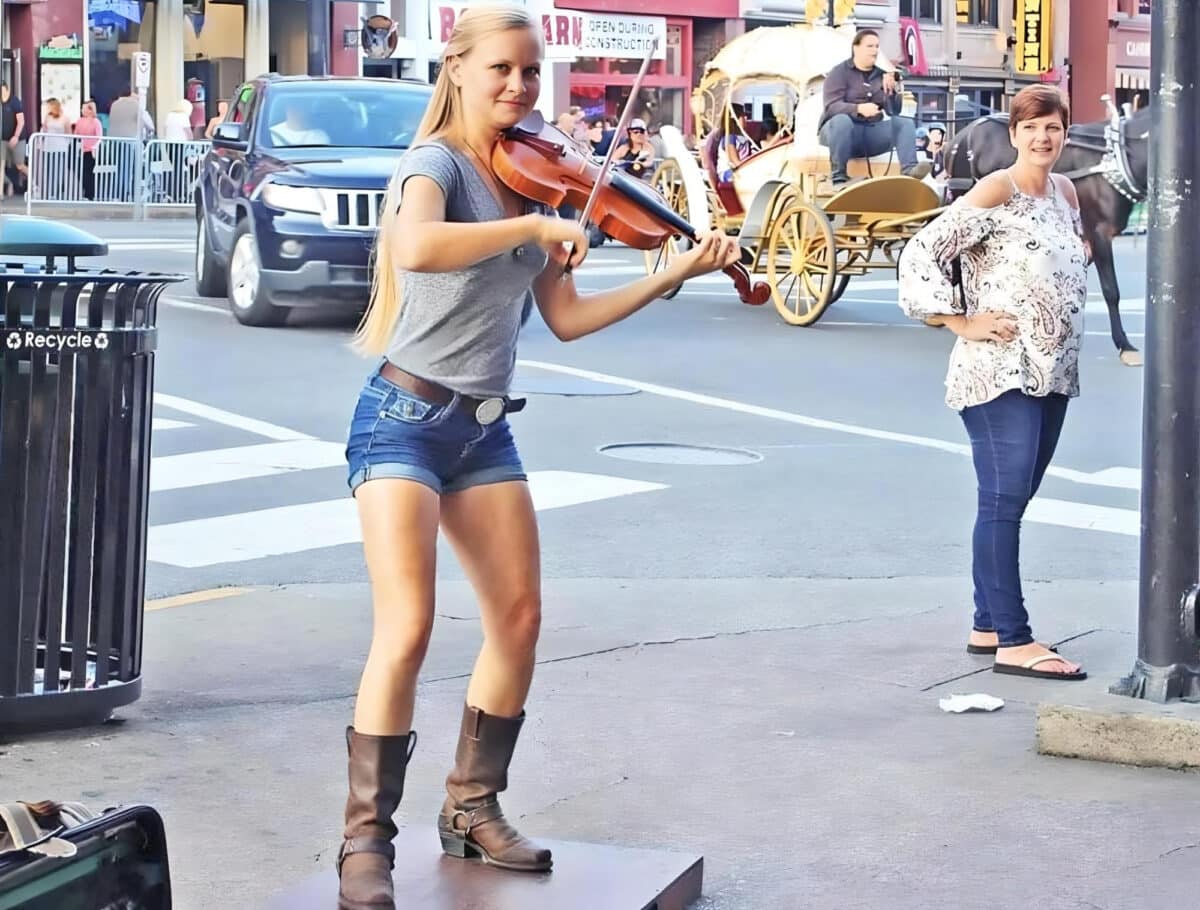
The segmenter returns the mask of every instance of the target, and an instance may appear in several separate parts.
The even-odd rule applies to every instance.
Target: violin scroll
[[[771,291],[769,284],[765,282],[752,282],[750,274],[742,264],[735,264],[722,270],[733,279],[736,291],[742,303],[753,306],[762,306],[770,299]]]

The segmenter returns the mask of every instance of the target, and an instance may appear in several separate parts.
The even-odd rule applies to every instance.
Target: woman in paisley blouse
[[[1014,166],[987,176],[906,244],[899,263],[899,305],[908,316],[948,327],[956,336],[946,380],[946,403],[960,413],[971,443],[978,484],[978,509],[972,540],[975,612],[967,651],[995,655],[993,669],[1001,673],[1062,680],[1087,678],[1080,666],[1061,657],[1033,638],[1021,588],[1018,556],[1020,521],[1053,456],[1070,398],[1079,394],[1078,369],[1089,253],[1082,238],[1077,196],[1069,179],[1050,173],[1065,143],[1069,106],[1053,86],[1033,85],[1015,95],[1010,110],[1010,139],[1018,154]],[[955,260],[960,264],[962,294],[951,284]]]

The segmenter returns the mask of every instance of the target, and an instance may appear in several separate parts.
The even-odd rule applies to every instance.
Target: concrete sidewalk
[[[800,908],[918,910],[1044,906],[1122,910],[1194,906],[1200,883],[1200,774],[1043,757],[1034,751],[1037,702],[1101,694],[1133,665],[1136,585],[1080,582],[1031,583],[1026,590],[1038,634],[1090,670],[1086,683],[1039,682],[992,675],[989,660],[964,653],[970,591],[967,579],[747,579],[546,579],[542,646],[524,734],[502,803],[529,835],[703,853],[706,909]],[[142,800],[156,807],[166,819],[177,908],[259,908],[272,893],[334,862],[345,790],[344,733],[369,635],[369,594],[364,584],[254,590],[231,597],[152,611],[147,615],[143,699],[106,727],[0,743],[4,799],[79,799],[95,807]],[[444,582],[414,725],[420,734],[398,823],[433,829],[480,631],[473,599],[464,583]],[[1008,702],[994,714],[946,715],[936,701],[951,692],[988,692]]]

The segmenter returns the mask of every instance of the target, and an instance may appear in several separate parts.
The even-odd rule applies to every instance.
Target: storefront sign
[[[1149,31],[1143,30],[1127,29],[1118,27],[1115,36],[1115,41],[1117,53],[1115,65],[1127,67],[1139,67],[1148,68],[1151,61],[1151,44]]]
[[[665,17],[635,16],[590,13],[585,15],[579,56],[636,59],[641,59],[645,57],[654,39],[658,39],[657,47],[652,55],[652,59],[664,59],[666,55],[666,22]]]
[[[1040,74],[1048,71],[1052,66],[1052,43],[1051,0],[1017,0],[1016,34],[1017,42],[1016,71],[1028,74]]]
[[[83,58],[83,47],[48,47],[44,46],[39,49],[38,55],[40,60],[60,60],[67,61],[72,60],[81,61]]]
[[[664,59],[666,55],[666,17],[602,14],[571,10],[554,10],[540,15],[547,60],[572,60],[578,57],[643,58],[653,38],[660,39],[653,59]],[[452,3],[433,0],[430,5],[431,40],[444,44],[449,38],[459,15],[470,7],[471,3]]]

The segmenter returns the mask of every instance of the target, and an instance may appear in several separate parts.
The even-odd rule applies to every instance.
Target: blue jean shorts
[[[381,363],[366,380],[358,399],[350,425],[346,451],[349,485],[352,494],[364,481],[376,478],[401,478],[423,483],[439,494],[456,492],[477,485],[527,479],[506,416],[482,426],[469,408],[461,406],[458,394],[445,404],[432,402],[396,385],[380,375]]]

